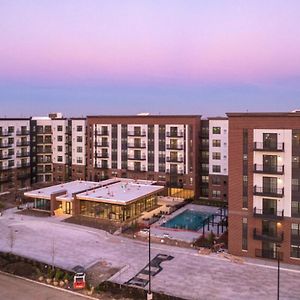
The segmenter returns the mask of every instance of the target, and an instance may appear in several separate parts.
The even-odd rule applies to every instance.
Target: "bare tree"
[[[54,269],[55,258],[56,252],[55,243],[55,239],[53,235],[52,239],[51,248],[51,261],[52,269]]]
[[[11,253],[13,252],[13,248],[15,244],[16,238],[16,236],[13,228],[11,227],[9,227],[8,238],[8,242],[10,250],[10,254]]]

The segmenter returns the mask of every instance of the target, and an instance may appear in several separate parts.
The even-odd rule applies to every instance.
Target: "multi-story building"
[[[228,201],[228,118],[216,117],[218,118],[209,118],[209,199],[215,200]]]
[[[293,113],[228,113],[229,121],[229,240],[229,252],[236,255],[255,257],[276,258],[279,253],[284,262],[300,264],[300,170],[299,166],[300,158],[300,112]],[[279,251],[277,246],[281,246]]]
[[[164,185],[169,187],[169,194],[174,196],[191,197],[195,195],[199,195],[199,177],[197,176],[199,167],[198,159],[199,153],[200,121],[200,116],[163,116],[140,115],[136,116],[87,116],[87,179],[97,181],[112,177],[123,177],[156,181]]]
[[[30,118],[14,118],[12,119],[0,119],[0,192],[3,192],[13,188],[22,188],[30,184],[32,179],[31,164],[32,159],[31,150],[31,141],[30,130],[32,125]]]

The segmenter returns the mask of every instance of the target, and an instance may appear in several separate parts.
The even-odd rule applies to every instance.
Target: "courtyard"
[[[6,211],[0,218],[0,251],[10,251],[23,256],[50,263],[52,259],[51,255],[54,244],[55,250],[54,263],[61,268],[70,269],[79,264],[87,268],[100,261],[104,262],[122,270],[111,277],[111,281],[119,283],[127,282],[138,274],[148,264],[148,244],[143,242],[109,234],[105,231],[62,222],[60,217],[47,217],[41,218],[16,214],[15,209]],[[245,259],[244,262],[238,264],[218,255],[201,255],[194,249],[186,249],[159,244],[152,244],[152,258],[161,255],[173,256],[172,260],[165,261],[161,263],[162,270],[152,280],[152,289],[156,291],[188,299],[249,299],[249,294],[254,299],[276,299],[277,273],[276,263],[272,261],[266,261],[254,259]],[[280,299],[299,299],[300,291],[300,267],[282,264],[280,290],[281,295]],[[10,238],[12,231],[14,235],[13,247]]]

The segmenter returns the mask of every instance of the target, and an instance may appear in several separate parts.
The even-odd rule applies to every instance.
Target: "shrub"
[[[55,280],[58,281],[61,279],[62,279],[63,275],[63,272],[59,269],[57,269],[55,275]]]

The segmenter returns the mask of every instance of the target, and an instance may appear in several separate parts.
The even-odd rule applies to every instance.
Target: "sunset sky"
[[[89,114],[134,114],[141,112],[168,114],[182,113],[186,114],[221,115],[229,111],[289,111],[300,107],[300,0],[294,0],[111,0],[107,1],[97,0],[0,0],[0,116],[42,115],[52,111],[61,111],[68,116],[77,116]]]

